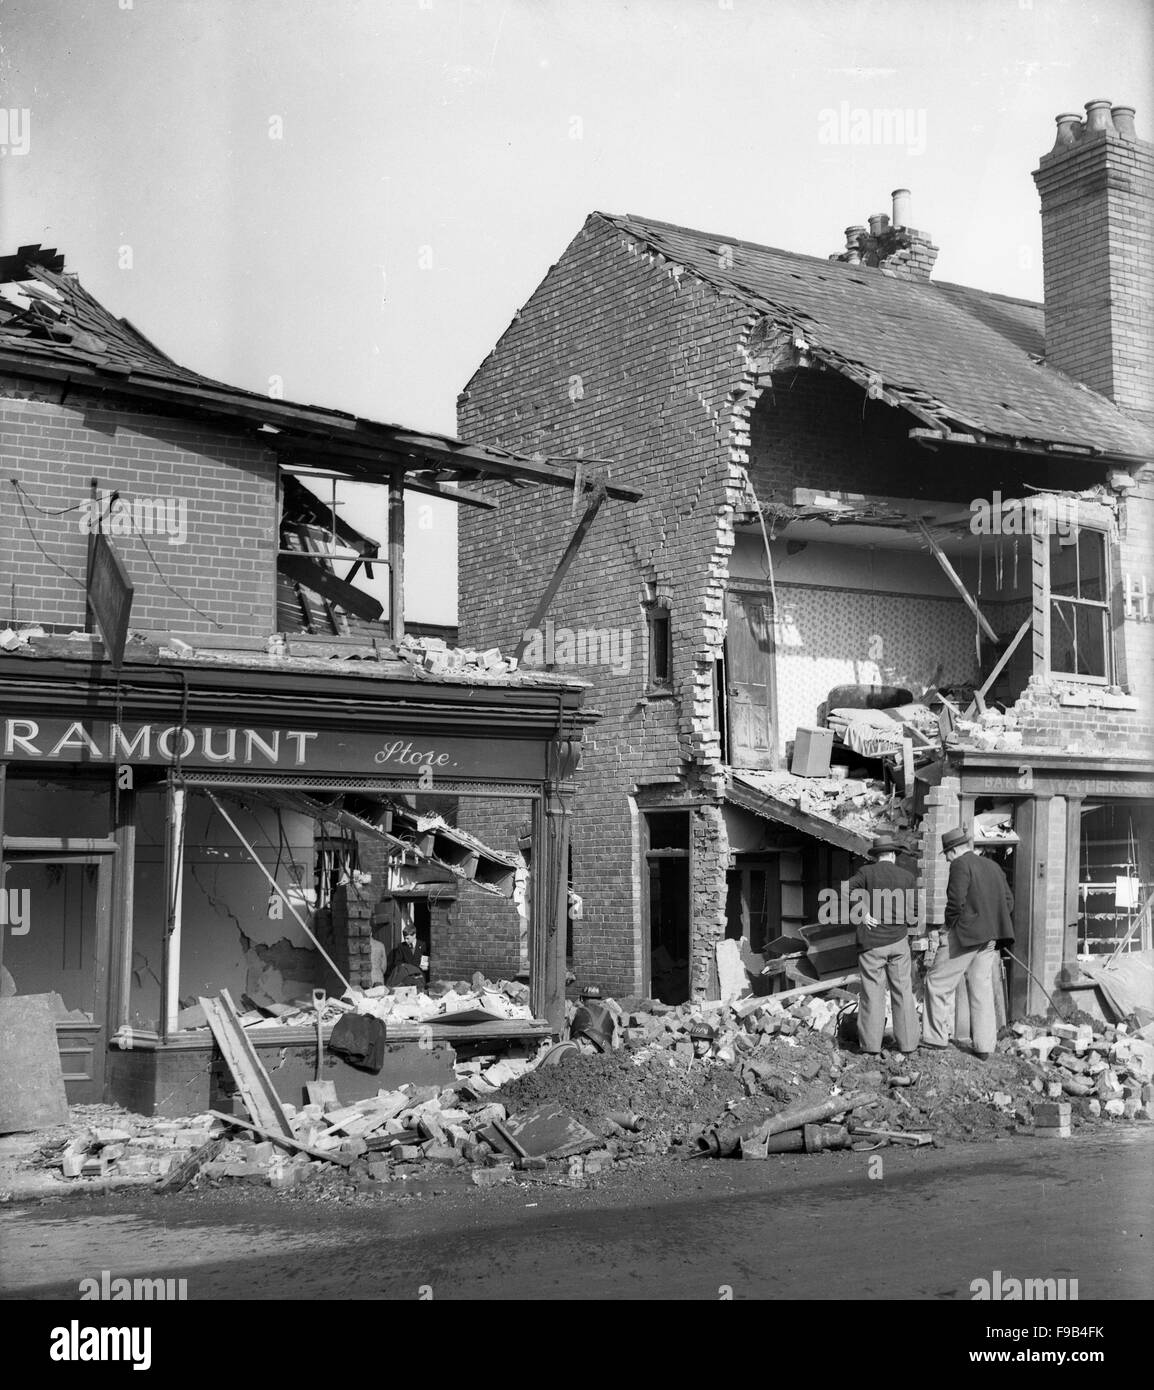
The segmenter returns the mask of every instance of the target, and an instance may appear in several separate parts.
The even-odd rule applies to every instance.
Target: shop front
[[[530,1001],[536,1037],[559,1029],[563,1020],[567,799],[584,722],[581,685],[543,673],[507,674],[484,681],[416,673],[394,661],[285,661],[252,653],[215,652],[210,659],[155,658],[112,671],[84,662],[8,656],[0,665],[0,847],[3,869],[1,961],[8,991],[56,995],[57,1034],[70,1102],[115,1101],[146,1113],[187,1114],[219,1104],[229,1080],[196,1001],[226,989],[241,1008],[254,1001],[282,1010],[323,990],[329,999],[370,985],[370,932],[399,865],[438,861],[438,876],[456,878],[457,930],[468,932],[470,895],[513,891],[514,867],[453,829],[463,797],[506,798],[532,830],[527,896]],[[398,1081],[452,1080],[448,1040],[434,1028],[391,1046],[381,1075],[341,1071],[340,1093],[351,1100]],[[283,1100],[297,1103],[319,1060],[314,1025],[257,1028],[250,1033]],[[434,974],[438,947],[435,931],[430,946]]]

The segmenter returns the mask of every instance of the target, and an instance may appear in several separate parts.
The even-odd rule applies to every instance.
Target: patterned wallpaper
[[[833,686],[845,684],[889,684],[905,686],[917,696],[926,685],[972,682],[976,673],[974,621],[959,600],[795,586],[776,584],[781,617],[778,633],[777,686],[779,745],[781,753],[799,725],[814,726],[818,707]]]

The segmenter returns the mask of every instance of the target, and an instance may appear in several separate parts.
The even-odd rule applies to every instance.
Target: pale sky
[[[912,189],[913,221],[941,245],[934,278],[1041,299],[1040,225],[1031,171],[1053,142],[1054,116],[1101,97],[1136,106],[1139,136],[1154,137],[1154,8],[1144,0],[426,0],[0,0],[0,110],[29,113],[23,153],[11,117],[0,130],[0,252],[31,241],[58,247],[89,289],[183,364],[258,392],[280,377],[285,397],[452,434],[456,395],[592,210],[635,213],[818,256],[842,250],[844,228],[888,208],[893,187]],[[451,622],[455,609],[453,508],[439,504],[434,527],[420,532],[411,516],[409,617]],[[869,146],[830,141],[828,112],[908,111],[904,139]]]

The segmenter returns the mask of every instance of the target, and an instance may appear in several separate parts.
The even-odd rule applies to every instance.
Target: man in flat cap
[[[1013,897],[1004,873],[992,861],[974,852],[971,833],[961,826],[943,833],[942,847],[950,866],[945,914],[946,939],[938,950],[925,980],[922,1048],[944,1049],[948,1044],[954,1017],[954,994],[964,978],[968,992],[972,1047],[979,1059],[988,1060],[996,1045],[996,1021],[993,990],[993,969],[997,941],[1013,940]]]
[[[842,894],[848,896],[851,922],[855,925],[862,990],[858,1011],[858,1029],[861,1052],[874,1056],[881,1055],[885,1018],[887,981],[890,992],[895,1040],[900,1053],[912,1052],[918,1047],[918,1018],[912,982],[911,955],[906,932],[917,920],[915,875],[896,865],[897,842],[888,836],[877,836],[871,847],[871,863],[858,870],[844,885]]]

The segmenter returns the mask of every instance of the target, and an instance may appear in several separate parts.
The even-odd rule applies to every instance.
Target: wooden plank
[[[989,640],[996,643],[999,639],[997,634],[981,612],[976,602],[944,553],[936,539],[931,533],[925,523],[919,520],[918,525],[934,556],[963,601],[975,617],[981,629]]]
[[[1051,609],[1049,591],[1049,536],[1031,534],[1031,558],[1033,673],[1049,673],[1051,640],[1050,623]]]
[[[117,842],[114,838],[45,837],[5,836],[2,841],[5,851],[26,854],[44,853],[56,856],[66,854],[108,853],[117,850]]]
[[[278,571],[290,579],[324,598],[349,613],[368,621],[377,621],[383,613],[383,605],[371,595],[360,590],[324,567],[314,555],[298,552],[279,552],[276,563]]]
[[[212,791],[206,788],[205,793],[219,813],[230,827],[257,867],[264,875],[275,892],[281,897],[294,919],[311,941],[347,990],[351,990],[352,986],[339,969],[327,951],[307,924],[276,879],[269,871]]]
[[[848,983],[856,982],[861,978],[857,970],[815,982],[765,997],[757,1002],[763,1004],[768,1004],[770,1000],[780,1002],[841,987]],[[786,963],[786,974],[795,979],[793,972]]]
[[[434,1022],[385,1022],[386,1040],[393,1041],[419,1040],[460,1042],[547,1036],[553,1031],[547,1020],[496,1020],[490,1023],[452,1024],[441,1018]]]
[[[532,633],[540,628],[550,605],[582,543],[608,494],[604,486],[598,486],[595,491],[560,560],[555,571],[522,633],[514,653],[516,659],[520,661],[531,638]]]
[[[218,998],[200,997],[199,1002],[204,1010],[214,1037],[228,1063],[251,1118],[272,1132],[291,1138],[292,1130],[282,1104],[261,1061],[240,1023],[232,1000],[227,990],[221,990]]]
[[[169,777],[167,789],[167,818],[165,848],[165,896],[166,910],[162,960],[163,998],[162,1003],[162,1033],[165,1038],[179,1031],[179,986],[182,922],[184,847],[187,795],[185,787]]]
[[[1032,627],[1032,618],[1027,618],[1023,622],[979,690],[975,694],[975,698],[967,710],[965,717],[971,719],[977,710],[984,707],[984,698],[1008,662],[1026,634]]]
[[[404,495],[405,473],[402,468],[396,467],[390,471],[387,513],[387,554],[389,570],[389,607],[390,639],[398,644],[404,636],[405,595],[405,524]]]
[[[50,995],[38,994],[0,998],[0,1134],[35,1130],[68,1122],[68,1110],[62,1065]]]
[[[290,1134],[286,1135],[266,1128],[249,1120],[215,1111],[208,1111],[212,1117],[223,1121],[234,1127],[252,1132],[291,1151],[303,1153],[316,1160],[334,1163],[347,1167],[355,1160],[349,1155],[315,1149],[298,1141]]]
[[[154,1188],[157,1193],[179,1192],[191,1182],[205,1164],[216,1158],[227,1142],[221,1138],[213,1138],[197,1148],[179,1165],[166,1176],[158,1181]]]

